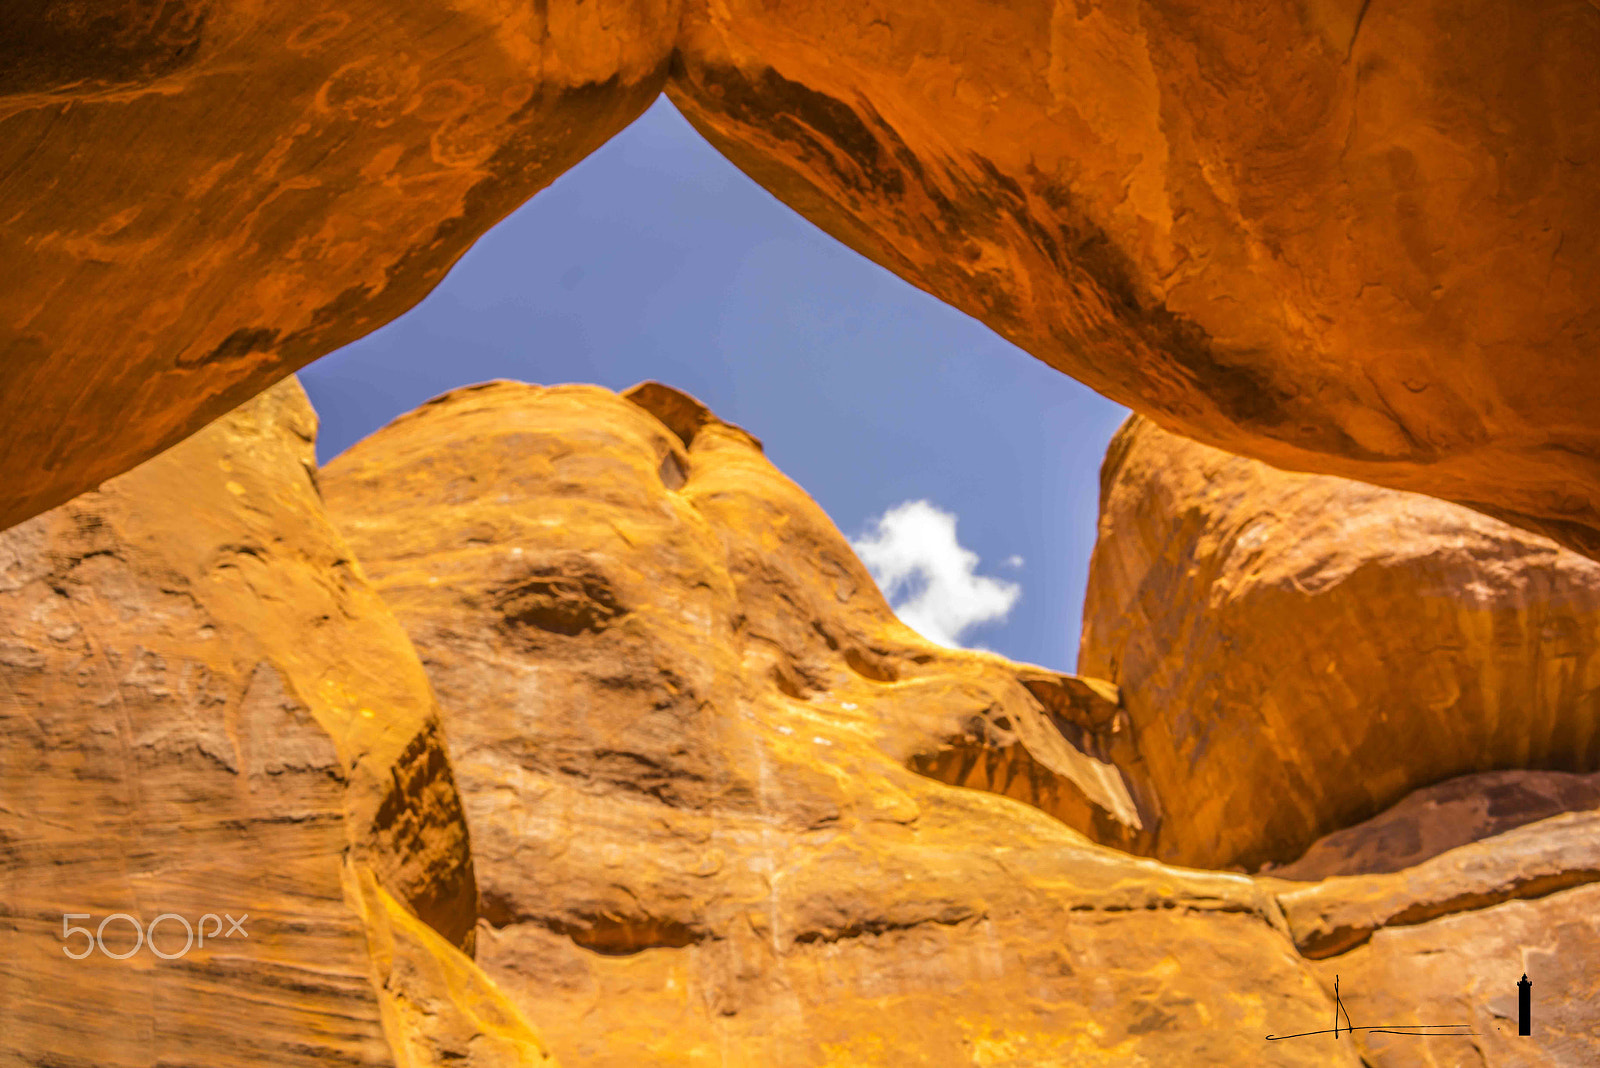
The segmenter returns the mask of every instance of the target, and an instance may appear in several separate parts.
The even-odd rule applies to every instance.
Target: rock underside
[[[144,466],[0,536],[0,866],[0,1061],[25,1064],[744,1065],[1589,1065],[1600,1057],[1588,1011],[1599,970],[1600,790],[1591,768],[1539,769],[1537,745],[1475,766],[1375,772],[1397,793],[1368,813],[1330,803],[1350,764],[1265,797],[1244,773],[1227,789],[1255,805],[1219,818],[1203,761],[1172,764],[1164,711],[1185,698],[1229,747],[1231,703],[1182,688],[1180,671],[1107,655],[1103,675],[1072,676],[927,642],[901,624],[827,516],[764,458],[759,441],[673,389],[492,384],[455,391],[399,419],[319,472],[311,464],[314,418],[290,381]],[[1163,574],[1150,562],[1183,551],[1213,567],[1193,537],[1262,503],[1288,524],[1297,493],[1361,492],[1346,520],[1389,515],[1364,565],[1309,574],[1294,561],[1330,552],[1280,526],[1275,544],[1302,579],[1295,611],[1325,631],[1349,576],[1371,569],[1413,594],[1384,603],[1385,636],[1434,628],[1503,688],[1522,681],[1490,669],[1517,627],[1472,629],[1470,611],[1495,611],[1530,553],[1558,561],[1515,608],[1580,621],[1591,564],[1469,512],[1420,497],[1247,468],[1185,489],[1194,446],[1135,423],[1113,449],[1094,582]],[[185,954],[173,921],[127,959],[63,957],[62,914],[94,927],[107,915],[246,915],[247,940],[214,939]],[[1334,977],[1354,1022],[1463,1022],[1470,1037],[1265,1040],[1328,1026]],[[1190,623],[1169,649],[1195,673],[1214,612],[1149,578],[1144,595]],[[1164,863],[1177,848],[1223,850],[1206,867],[1243,866],[1254,841],[1282,846],[1283,862],[1255,875]],[[1481,748],[1495,736],[1485,708],[1460,699],[1454,731]],[[1291,766],[1305,714],[1252,732]],[[1539,1030],[1515,1036],[1515,978],[1534,974]],[[1370,685],[1355,650],[1341,645],[1340,696]],[[1140,509],[1121,511],[1141,470],[1169,472]],[[1291,654],[1237,645],[1240,678],[1255,679],[1250,658]],[[122,919],[104,932],[112,953],[133,947]],[[1108,632],[1096,622],[1085,638],[1085,670]],[[1392,725],[1426,709],[1385,705]],[[1473,553],[1444,552],[1450,526]],[[1339,712],[1357,725],[1371,696]],[[1234,768],[1268,763],[1238,747]]]
[[[1600,151],[1600,7],[1570,0],[1318,0],[1273,6],[1234,0],[1132,0],[1128,4],[748,0],[558,0],[518,6],[479,0],[256,2],[252,0],[137,0],[98,6],[23,0],[0,29],[0,392],[7,470],[28,472],[0,485],[0,529],[63,502],[166,448],[291,371],[394,318],[421,298],[477,236],[633,119],[663,90],[717,149],[821,228],[1056,367],[1177,432],[1285,467],[1336,474],[1462,502],[1591,555],[1600,554],[1600,382],[1591,361],[1600,319],[1600,185],[1589,174]]]

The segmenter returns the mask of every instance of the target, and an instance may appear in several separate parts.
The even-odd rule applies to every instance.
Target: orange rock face
[[[1295,953],[1274,898],[1242,875],[1182,871],[1097,846],[1084,836],[1135,837],[1146,817],[1113,687],[928,644],[898,623],[839,533],[812,501],[767,463],[757,442],[682,395],[651,383],[620,397],[595,387],[497,383],[447,394],[351,448],[321,474],[332,515],[415,643],[438,692],[471,834],[481,898],[477,961],[569,1063],[600,1066],[1301,1064],[1356,1063],[1337,1052],[1262,1041],[1270,1031],[1324,1020],[1332,1005]]]
[[[1298,948],[1309,958],[1326,988],[1337,976],[1350,1023],[1460,1023],[1471,1037],[1418,1039],[1412,1035],[1359,1031],[1346,1040],[1374,1066],[1587,1065],[1600,1061],[1600,1040],[1591,1018],[1600,967],[1600,925],[1594,921],[1600,898],[1599,812],[1594,808],[1593,779],[1528,772],[1499,772],[1460,778],[1417,792],[1389,812],[1334,836],[1375,846],[1407,827],[1434,841],[1412,851],[1407,868],[1389,870],[1396,855],[1371,848],[1342,857],[1349,871],[1379,870],[1386,873],[1335,876],[1310,885],[1260,880],[1275,889]],[[1528,1037],[1518,1036],[1517,978],[1532,976],[1532,1031]],[[1581,809],[1494,833],[1495,824],[1560,805]],[[1482,840],[1440,852],[1438,832],[1469,829]],[[1327,850],[1312,860],[1328,868],[1335,852]]]
[[[1585,177],[1600,151],[1600,9],[1569,0],[1214,2],[847,4],[816,0],[555,0],[548,4],[252,4],[242,0],[139,0],[90,19],[74,4],[29,5],[0,32],[0,391],[8,469],[29,472],[0,489],[0,526],[9,525],[131,466],[287,372],[383,323],[414,303],[478,234],[637,114],[668,79],[677,105],[735,162],[824,229],[1059,368],[1176,431],[1283,466],[1338,474],[1463,502],[1600,555],[1600,383],[1590,359],[1600,320],[1600,184]]]
[[[1359,1033],[1350,1040],[1368,1064],[1384,1068],[1413,1065],[1444,1068],[1552,1065],[1579,1068],[1600,1062],[1600,1040],[1594,1028],[1594,1006],[1600,994],[1600,886],[1590,885],[1535,900],[1519,900],[1437,919],[1430,923],[1378,931],[1368,943],[1344,955],[1314,966],[1326,985],[1338,974],[1342,998],[1354,1022],[1467,1023],[1473,1039],[1418,1039],[1400,1035]],[[1518,1037],[1518,978],[1523,973],[1533,977],[1531,1035]]]
[[[1339,955],[1367,941],[1375,930],[1421,924],[1443,915],[1480,909],[1514,899],[1544,897],[1554,892],[1600,880],[1600,812],[1571,812],[1497,835],[1489,840],[1460,847],[1393,874],[1333,877],[1307,888],[1287,891],[1279,898],[1301,954],[1317,959]]]
[[[0,529],[55,505],[159,452],[300,366],[378,327],[418,302],[481,233],[637,116],[661,90],[679,16],[675,0],[564,0],[522,6],[482,0],[393,4],[361,0],[266,4],[245,0],[136,0],[108,6],[25,2],[0,27],[0,344],[0,401],[10,412],[0,443],[7,469],[27,473],[0,487]]]
[[[1464,776],[1423,789],[1263,876],[1181,869],[1107,846],[1157,853],[1218,818],[1210,785],[1178,787],[1151,675],[1119,686],[929,644],[898,623],[846,542],[815,504],[764,460],[759,442],[682,394],[652,383],[627,392],[496,383],[446,394],[314,472],[314,416],[289,382],[106,486],[0,535],[0,1059],[3,1063],[438,1066],[810,1066],[1359,1065],[1394,1068],[1595,1064],[1597,779],[1520,769]],[[1173,559],[1213,575],[1221,598],[1292,567],[1299,615],[1336,634],[1337,607],[1368,571],[1393,593],[1368,640],[1422,663],[1397,634],[1431,635],[1486,677],[1508,677],[1495,649],[1539,663],[1517,640],[1531,613],[1575,610],[1561,595],[1594,567],[1471,512],[1327,479],[1284,476],[1135,423],[1118,437],[1107,470],[1107,516],[1123,516],[1097,549],[1096,576],[1149,574],[1139,605],[1185,609]],[[1236,748],[1224,791],[1256,799],[1255,828],[1282,837],[1275,813],[1297,796],[1263,774],[1233,720],[1214,719],[1210,736]],[[1327,1027],[1335,975],[1353,1022],[1465,1022],[1472,1036],[1265,1040]],[[1387,783],[1433,766],[1430,749],[1350,750],[1343,778]],[[184,948],[180,925],[209,913],[241,917],[246,937]],[[1267,503],[1283,538],[1270,557],[1227,523]],[[1351,519],[1335,552],[1299,510],[1361,517],[1383,533],[1362,542]],[[1515,1037],[1515,976],[1535,977],[1535,1036]],[[101,932],[105,947],[77,960],[63,921]],[[1407,624],[1401,609],[1431,603],[1440,566],[1454,600]],[[1306,723],[1257,720],[1249,731],[1281,745]],[[1547,554],[1546,585],[1515,584],[1534,551]],[[1426,716],[1426,703],[1380,707],[1391,725]],[[1245,570],[1216,564],[1221,545],[1256,554]],[[1200,469],[1213,496],[1169,497]],[[1284,644],[1292,632],[1267,613],[1257,628]],[[1204,628],[1192,625],[1173,648],[1205,649]],[[156,922],[148,947],[132,942],[132,925]],[[1212,694],[1193,709],[1240,716]],[[1498,736],[1463,713],[1456,730]],[[1261,649],[1292,668],[1292,646]],[[1160,636],[1165,616],[1130,630]]]
[[[990,326],[1039,358],[1175,431],[1285,467],[1331,473],[1472,503],[1594,554],[1600,551],[1600,385],[1591,357],[1600,311],[1600,184],[1581,177],[1600,153],[1599,8],[1560,0],[1436,0],[1398,5],[1336,0],[1274,6],[1225,0],[1138,0],[1128,3],[836,3],[831,0],[689,0],[671,98],[733,162],[836,237]]]
[[[532,1065],[548,1063],[537,1036],[461,950],[471,951],[477,897],[468,839],[429,684],[413,650],[323,514],[313,464],[314,417],[297,383],[278,386],[164,455],[61,507],[0,534],[0,1062],[7,1064],[405,1065],[420,1064]],[[86,934],[64,935],[65,925],[100,932],[103,946],[85,954]]]
[[[1114,437],[1104,469],[1100,533],[1091,567],[1079,669],[1119,684],[1153,798],[1162,811],[1152,853],[1169,862],[1218,867],[1292,861],[1322,835],[1373,816],[1415,788],[1463,774],[1508,767],[1593,772],[1600,756],[1600,565],[1491,518],[1444,502],[1331,477],[1290,474],[1185,440],[1135,417]]]
[[[1272,877],[1313,881],[1336,875],[1396,873],[1453,849],[1567,812],[1600,809],[1600,773],[1584,775],[1555,772],[1513,770],[1466,775],[1415,791],[1378,816],[1322,837],[1297,861],[1268,868]]]

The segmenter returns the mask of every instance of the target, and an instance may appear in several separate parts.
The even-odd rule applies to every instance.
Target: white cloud
[[[1005,566],[1015,569],[1020,569],[1024,564],[1024,559],[1022,556],[1013,554],[1005,560]]]
[[[976,574],[980,561],[977,554],[961,546],[956,537],[957,517],[925,500],[915,500],[893,507],[875,522],[875,529],[851,543],[902,621],[928,639],[944,646],[960,648],[962,635],[973,627],[1003,621],[1022,594],[1018,584]],[[1021,557],[1013,557],[1015,567],[1021,565]]]

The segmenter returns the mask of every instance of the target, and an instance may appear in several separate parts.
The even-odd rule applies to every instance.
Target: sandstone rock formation
[[[0,534],[0,1063],[57,1066],[421,1064],[529,1065],[550,1063],[536,1035],[462,950],[471,951],[477,896],[468,837],[427,680],[412,648],[325,517],[314,479],[314,415],[292,379],[158,458],[63,506]],[[102,931],[106,951],[82,956],[85,935],[63,938],[65,924]],[[167,915],[141,947],[132,931]]]
[[[1588,775],[1516,770],[1462,776],[1415,791],[1378,816],[1322,837],[1296,861],[1266,869],[1275,878],[1315,881],[1336,875],[1383,874],[1405,870],[1450,850],[1567,812],[1600,810],[1600,773]]]
[[[1600,1062],[1593,1007],[1600,980],[1600,925],[1594,920],[1600,871],[1600,775],[1532,770],[1542,765],[1591,770],[1600,758],[1594,734],[1598,631],[1596,565],[1539,538],[1442,502],[1332,478],[1289,474],[1172,436],[1135,417],[1114,438],[1103,470],[1101,529],[1091,573],[1080,668],[1117,680],[1150,807],[1160,813],[1152,848],[1158,856],[1216,865],[1295,855],[1318,829],[1338,828],[1257,882],[1274,893],[1296,946],[1328,989],[1337,977],[1354,1023],[1463,1023],[1470,1037],[1421,1039],[1392,1030],[1360,1031],[1347,1040],[1373,1066],[1587,1065]],[[1515,978],[1525,972],[1536,976],[1533,1037],[1518,1038]]]
[[[1362,1031],[1349,1038],[1366,1064],[1379,1066],[1420,1065],[1477,1068],[1482,1065],[1588,1065],[1600,1062],[1600,1033],[1594,1025],[1594,1001],[1600,990],[1600,847],[1600,812],[1589,811],[1550,818],[1456,849],[1395,874],[1330,878],[1309,886],[1260,880],[1275,889],[1300,951],[1311,959],[1326,988],[1336,976],[1351,1023],[1465,1023],[1471,1039],[1419,1039],[1410,1035]],[[1534,976],[1533,1027],[1530,1037],[1518,1037],[1517,976]]]
[[[1519,900],[1444,917],[1423,925],[1379,930],[1366,945],[1313,966],[1327,986],[1339,975],[1342,1000],[1356,1023],[1411,1022],[1467,1022],[1475,1036],[1468,1040],[1427,1039],[1362,1031],[1351,1038],[1366,1063],[1381,1068],[1416,1065],[1431,1068],[1544,1068],[1580,1068],[1600,1062],[1600,1037],[1594,1025],[1594,1006],[1600,994],[1600,886],[1590,885],[1530,901]],[[1518,1037],[1517,977],[1524,973],[1537,977],[1533,989],[1533,1031],[1529,1037]]]
[[[636,117],[660,93],[679,20],[677,0],[568,0],[522,5],[479,0],[387,3],[370,0],[258,3],[241,0],[144,0],[99,5],[20,0],[0,24],[0,401],[9,413],[0,448],[10,477],[0,492],[0,530],[129,469],[297,368],[391,320],[421,299],[480,234]]]
[[[1593,554],[1600,553],[1600,383],[1591,359],[1600,314],[1600,184],[1586,175],[1600,155],[1600,7],[1568,0],[1437,0],[1400,4],[1321,0],[1292,4],[1184,0],[840,5],[829,0],[688,0],[670,96],[728,158],[836,237],[990,326],[1043,360],[1175,431],[1286,467],[1332,473],[1471,503]]]
[[[763,458],[759,442],[683,394],[652,383],[627,392],[498,383],[449,393],[364,441],[319,474],[312,468],[314,416],[288,382],[136,470],[0,536],[0,1062],[36,1065],[260,1064],[696,1066],[1369,1065],[1373,1068],[1587,1066],[1600,1060],[1592,1016],[1600,955],[1597,777],[1522,770],[1468,775],[1424,788],[1266,875],[1179,869],[1108,846],[1155,853],[1217,816],[1210,788],[1177,789],[1163,721],[1147,691],[931,645],[901,625],[823,512]],[[1533,615],[1575,619],[1593,566],[1467,511],[1331,480],[1285,476],[1133,423],[1107,463],[1109,532],[1095,559],[1099,580],[1147,575],[1129,619],[1163,599],[1200,620],[1166,553],[1189,552],[1228,598],[1291,568],[1297,610],[1329,627],[1364,571],[1388,577],[1373,643],[1458,627],[1456,667],[1502,680]],[[1472,1035],[1425,1039],[1379,1033],[1269,1043],[1265,1039],[1327,1027],[1334,976],[1354,1022],[1465,1022]],[[249,937],[184,949],[175,921],[137,948],[127,923],[242,914]],[[102,955],[63,955],[62,918],[90,928],[117,912]],[[1256,798],[1259,829],[1293,793],[1261,794],[1242,748],[1228,790]],[[1269,503],[1281,536],[1269,554],[1228,523]],[[1535,976],[1536,1034],[1515,1037],[1515,976]],[[1320,494],[1346,518],[1344,550],[1304,517]],[[1399,746],[1374,782],[1403,780],[1428,752]],[[1426,714],[1426,701],[1384,709],[1395,725]],[[1218,745],[1239,745],[1236,722],[1212,719]],[[1534,554],[1552,558],[1543,586],[1525,580]],[[1199,469],[1215,495],[1179,492]],[[1215,701],[1190,707],[1213,718],[1240,708]],[[1360,540],[1357,515],[1384,533]]]
[[[1600,555],[1600,384],[1589,359],[1600,318],[1600,184],[1586,177],[1600,150],[1600,8],[1577,0],[1436,0],[1400,5],[1341,0],[1270,6],[1234,0],[911,5],[800,0],[556,0],[527,8],[487,3],[256,5],[237,0],[139,0],[91,17],[81,5],[31,2],[0,30],[0,390],[7,469],[28,472],[0,489],[0,527],[54,504],[154,453],[274,379],[389,319],[416,301],[475,236],[638,113],[664,83],[689,118],[740,166],[826,230],[1091,386],[1191,436],[1281,465],[1328,472],[1454,499]]]
[[[1313,959],[1338,955],[1366,941],[1378,929],[1419,924],[1443,915],[1477,909],[1513,899],[1543,897],[1560,890],[1600,880],[1600,812],[1567,813],[1495,836],[1490,840],[1464,846],[1394,874],[1333,877],[1310,887],[1288,890],[1279,897],[1300,953]]]
[[[1114,438],[1102,474],[1100,534],[1091,566],[1079,670],[1118,683],[1160,820],[1152,853],[1169,862],[1215,867],[1291,862],[1321,836],[1373,816],[1416,788],[1468,773],[1513,768],[1591,772],[1600,760],[1600,566],[1541,538],[1455,505],[1332,477],[1290,474],[1177,437],[1135,417]]]
[[[1136,768],[1112,688],[925,642],[896,621],[870,578],[822,511],[764,459],[758,441],[677,392],[649,383],[620,397],[595,387],[494,383],[447,394],[356,445],[321,473],[330,512],[413,640],[437,690],[471,832],[481,896],[478,961],[570,1064],[609,1066],[1355,1064],[1337,1051],[1263,1042],[1272,1029],[1308,1029],[1332,1010],[1293,950],[1274,898],[1241,875],[1182,871],[1097,846],[1069,827],[1114,838],[1140,826]],[[958,789],[930,775],[987,788]]]

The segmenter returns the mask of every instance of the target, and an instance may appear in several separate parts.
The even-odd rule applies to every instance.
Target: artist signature
[[[1266,1041],[1275,1041],[1319,1035],[1331,1034],[1336,1038],[1342,1033],[1353,1033],[1359,1031],[1420,1037],[1466,1037],[1477,1033],[1466,1029],[1470,1024],[1394,1024],[1354,1026],[1339,994],[1339,979],[1336,975],[1335,982],[1335,1028],[1287,1035],[1266,1035]]]

